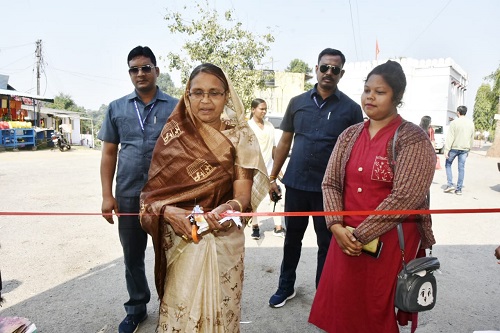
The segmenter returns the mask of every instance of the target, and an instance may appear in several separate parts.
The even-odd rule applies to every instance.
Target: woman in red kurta
[[[433,179],[435,160],[434,151],[426,134],[417,126],[402,119],[397,112],[397,107],[400,103],[405,89],[406,81],[402,68],[398,63],[391,61],[376,67],[368,76],[362,96],[362,106],[370,121],[352,126],[341,135],[330,159],[323,183],[324,206],[326,211],[358,211],[381,210],[428,209],[427,192]],[[394,304],[396,277],[401,267],[401,254],[395,226],[401,221],[404,228],[406,260],[416,258],[419,249],[425,249],[434,243],[429,215],[375,215],[365,216],[353,215],[349,216],[327,216],[327,224],[336,240],[331,243],[320,282],[312,307],[309,322],[328,332],[346,333],[367,332],[392,333],[399,332]],[[361,252],[361,247],[377,237],[383,245],[378,259]],[[392,140],[399,127],[395,150],[398,158],[392,156]],[[349,231],[346,226],[355,227],[354,233]]]

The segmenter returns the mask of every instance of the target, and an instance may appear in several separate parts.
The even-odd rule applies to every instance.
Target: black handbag
[[[437,258],[432,256],[413,259],[406,264],[404,256],[404,238],[402,226],[398,223],[397,227],[399,240],[402,256],[402,263],[403,267],[397,277],[397,283],[395,297],[395,306],[399,309],[406,312],[418,312],[430,310],[434,308],[437,298],[437,284],[434,272],[440,268],[440,263]],[[432,249],[430,254],[432,255]]]

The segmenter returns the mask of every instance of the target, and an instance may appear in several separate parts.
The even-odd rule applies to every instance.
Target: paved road
[[[89,215],[59,216],[10,216],[0,215],[0,266],[4,283],[4,295],[7,301],[0,310],[0,316],[23,316],[32,320],[42,333],[65,332],[116,332],[118,323],[124,316],[122,305],[126,297],[121,251],[115,225],[108,225],[98,214],[100,209],[99,161],[101,152],[78,147],[66,153],[48,150],[38,151],[0,152],[0,211],[55,212],[77,212]],[[418,333],[455,332],[472,332],[476,330],[500,330],[499,292],[500,268],[493,256],[494,249],[500,242],[499,214],[434,215],[434,227],[438,244],[433,251],[442,263],[442,274],[438,276],[439,293],[436,309],[421,315]],[[315,250],[315,239],[312,227],[307,230],[296,284],[298,295],[282,309],[272,309],[267,306],[267,301],[276,288],[281,257],[283,239],[272,236],[272,221],[261,226],[265,236],[257,242],[247,237],[246,264],[241,332],[321,332],[306,322],[314,294]],[[496,168],[500,159],[486,158],[483,150],[471,152],[467,161],[465,185],[462,196],[442,193],[446,178],[444,170],[437,170],[431,189],[432,208],[495,208],[500,206],[500,173]],[[153,298],[149,308],[150,316],[138,332],[154,332],[158,302]],[[153,278],[153,252],[150,245],[147,254],[147,267],[154,296]],[[401,332],[410,332],[406,327]]]

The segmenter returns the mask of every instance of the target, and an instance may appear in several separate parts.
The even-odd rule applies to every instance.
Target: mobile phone
[[[371,241],[370,243],[363,245],[362,252],[367,254],[375,258],[378,258],[382,249],[383,244],[380,240],[378,236],[377,238]],[[347,228],[351,233],[354,232],[355,228],[350,226],[346,226],[346,230]],[[373,247],[375,246],[376,243],[376,247],[375,251],[373,251]]]
[[[383,246],[383,242],[379,241],[377,245],[377,248],[375,252],[371,252],[364,249],[362,249],[362,252],[366,254],[375,258],[377,258],[379,257]]]

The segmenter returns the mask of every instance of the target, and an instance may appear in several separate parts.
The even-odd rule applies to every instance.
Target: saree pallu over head
[[[253,181],[250,211],[256,209],[260,202],[268,194],[269,184],[265,166],[256,137],[245,121],[243,106],[226,75],[229,86],[229,96],[222,117],[225,127],[222,131],[217,130],[199,120],[191,111],[189,98],[187,90],[165,125],[157,142],[154,150],[147,183],[141,192],[141,227],[152,236],[155,253],[155,283],[159,297],[162,298],[166,273],[166,260],[162,243],[162,230],[163,210],[165,206],[174,206],[190,210],[196,205],[200,205],[207,212],[228,200],[233,198],[233,182],[235,178],[235,166],[253,170]]]

